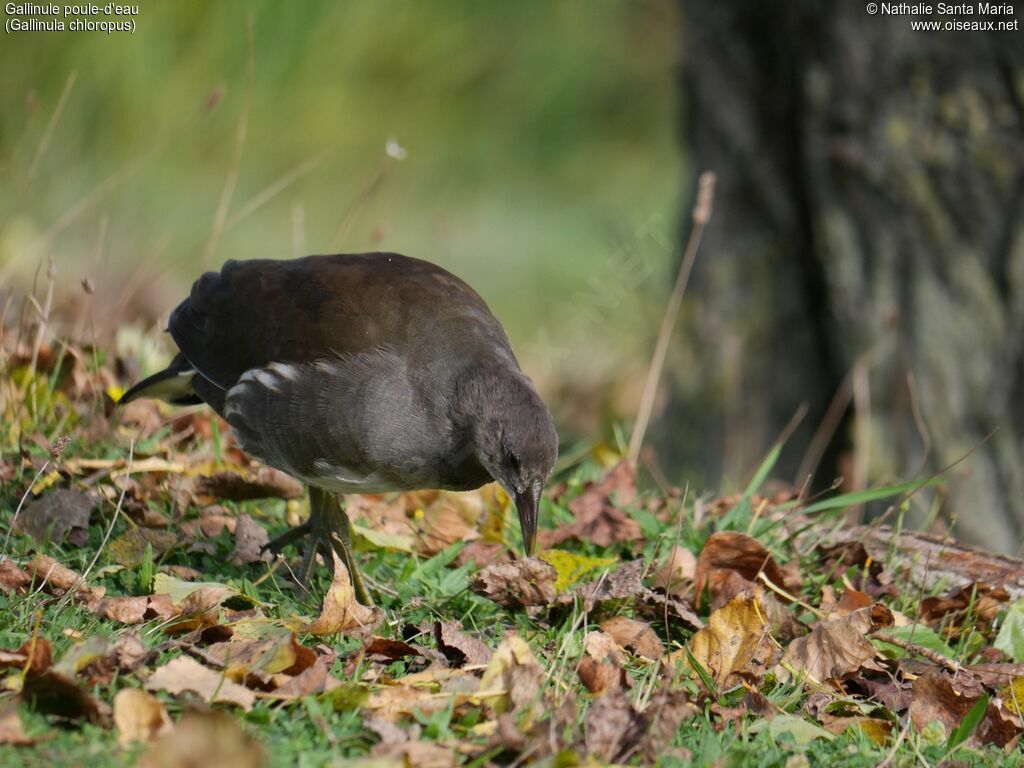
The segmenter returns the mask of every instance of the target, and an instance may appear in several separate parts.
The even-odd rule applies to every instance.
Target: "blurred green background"
[[[187,2],[143,4],[135,33],[22,32],[7,36],[0,50],[0,277],[10,286],[28,286],[45,260],[53,258],[59,296],[81,296],[80,279],[90,278],[100,334],[126,322],[160,323],[198,273],[229,258],[286,257],[314,252],[392,250],[440,262],[473,284],[503,320],[527,370],[549,391],[566,387],[602,391],[609,379],[633,381],[642,375],[670,279],[684,166],[678,142],[678,10],[670,0],[529,2]],[[635,400],[632,383],[620,400]]]

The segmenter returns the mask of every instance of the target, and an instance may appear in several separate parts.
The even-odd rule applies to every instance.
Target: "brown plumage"
[[[328,493],[311,495],[314,511],[306,528],[314,537],[306,562],[317,548],[324,552],[333,532],[347,538],[347,531],[316,530],[328,514],[316,508],[331,503],[329,492],[375,492],[421,488],[472,489],[495,478],[515,499],[528,553],[533,547],[540,494],[557,456],[557,439],[549,412],[517,362],[504,331],[479,295],[460,279],[431,263],[395,254],[373,253],[308,257],[287,261],[228,261],[219,272],[207,272],[195,282],[190,295],[171,314],[168,330],[181,351],[168,368],[130,389],[121,402],[143,396],[158,396],[176,403],[206,402],[227,420],[246,451]]]

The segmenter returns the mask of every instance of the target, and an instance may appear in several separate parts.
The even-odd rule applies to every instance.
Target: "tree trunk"
[[[823,3],[812,0],[684,1],[685,111],[695,168],[718,173],[716,205],[687,297],[687,314],[673,369],[675,385],[660,442],[660,456],[740,481],[804,402],[808,415],[788,441],[779,468],[798,485],[813,471],[820,488],[841,474],[848,489],[944,468],[970,452],[969,458],[950,472],[946,514],[958,520],[957,535],[1005,552],[1019,548],[1024,528],[1024,64],[1021,32],[912,32],[910,16],[869,15],[861,3]],[[1014,20],[1013,15],[969,19]]]

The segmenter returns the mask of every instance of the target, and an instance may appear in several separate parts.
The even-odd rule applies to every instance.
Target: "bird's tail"
[[[179,405],[191,405],[203,402],[193,390],[192,382],[196,372],[180,352],[171,362],[167,368],[146,378],[129,389],[118,401],[119,407],[139,398],[155,398]]]

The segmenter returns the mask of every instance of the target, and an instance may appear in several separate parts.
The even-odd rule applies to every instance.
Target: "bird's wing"
[[[448,443],[442,409],[424,408],[416,396],[404,360],[388,349],[319,360],[313,363],[277,363],[247,371],[226,393],[223,413],[243,448],[271,465],[318,486],[345,492],[376,492],[416,487],[436,479],[427,474]]]
[[[414,359],[426,346],[450,348],[453,357],[463,353],[457,346],[483,337],[512,356],[505,333],[483,301],[467,284],[434,264],[396,254],[353,254],[309,257],[284,261],[260,260],[227,262],[219,272],[207,272],[194,283],[190,295],[171,314],[168,329],[183,355],[202,377],[224,393],[247,372],[277,363],[311,363],[331,354],[343,357],[389,346]],[[458,333],[445,333],[445,327],[457,327]]]

